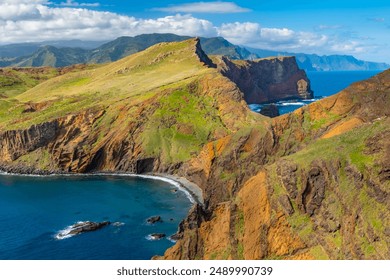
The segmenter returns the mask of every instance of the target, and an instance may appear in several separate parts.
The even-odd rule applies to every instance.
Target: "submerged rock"
[[[147,223],[151,224],[155,224],[157,222],[162,222],[161,216],[153,216],[147,219]]]

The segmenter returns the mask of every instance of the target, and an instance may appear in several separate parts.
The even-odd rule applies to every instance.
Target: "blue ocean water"
[[[285,114],[293,111],[303,106],[326,97],[337,93],[347,87],[351,84],[355,82],[367,79],[381,72],[382,71],[331,71],[327,72],[307,72],[307,75],[311,83],[311,87],[314,92],[314,99],[304,100],[290,100],[274,103],[278,106],[280,114]],[[249,107],[254,111],[259,112],[263,105],[259,104],[250,104]]]
[[[58,259],[75,260],[101,259],[105,260],[134,259],[138,260],[149,259],[153,256],[163,254],[165,250],[174,244],[167,238],[151,241],[147,239],[148,235],[154,233],[165,233],[168,237],[176,232],[179,222],[186,217],[191,206],[188,194],[179,190],[177,186],[165,181],[131,177],[101,175],[83,176],[51,176],[41,177],[0,175],[0,260],[12,259],[17,260],[54,260]],[[110,225],[96,231],[84,233],[68,238],[59,240],[55,238],[56,234],[67,227],[79,221],[88,221],[101,222],[106,220],[119,223]],[[161,215],[163,222],[151,225],[146,222],[147,217]]]

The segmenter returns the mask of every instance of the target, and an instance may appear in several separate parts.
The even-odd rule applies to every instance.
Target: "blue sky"
[[[326,0],[321,1],[307,0],[289,1],[285,0],[231,1],[182,1],[170,0],[148,1],[117,0],[0,0],[0,44],[19,42],[65,39],[108,40],[121,36],[132,36],[144,33],[162,33],[169,32],[181,35],[200,36],[222,36],[233,43],[258,48],[285,51],[324,54],[351,54],[360,59],[390,63],[390,2],[383,0],[360,1]]]

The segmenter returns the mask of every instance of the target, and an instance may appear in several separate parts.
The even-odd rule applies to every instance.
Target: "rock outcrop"
[[[81,221],[74,224],[59,232],[56,236],[57,239],[63,239],[71,237],[82,233],[94,231],[98,230],[102,228],[111,224],[112,223],[108,221],[100,222]]]
[[[261,109],[259,113],[265,116],[273,118],[278,116],[280,115],[278,107],[274,104],[270,104],[268,105],[264,105]]]
[[[158,222],[162,222],[161,216],[153,216],[149,218],[145,221],[149,224],[154,224]]]
[[[240,89],[244,94],[244,99],[250,104],[258,104],[290,99],[304,99],[313,98],[313,93],[310,87],[310,82],[306,75],[305,71],[298,68],[295,57],[279,57],[260,59],[252,61],[232,61],[225,57],[220,57],[215,59],[221,73],[237,84]]]

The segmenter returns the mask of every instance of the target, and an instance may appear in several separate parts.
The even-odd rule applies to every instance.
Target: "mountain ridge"
[[[352,56],[339,55],[321,56],[316,55],[282,52],[266,50],[256,49],[234,45],[221,37],[214,37],[212,38],[201,38],[202,47],[207,54],[212,55],[225,55],[232,59],[244,59],[251,60],[271,56],[296,56],[298,64],[301,68],[307,71],[329,71],[352,70],[384,70],[390,67],[388,64],[358,60]],[[75,50],[70,50],[68,46],[73,44],[79,47],[82,46],[82,42],[62,42],[58,42],[57,45],[64,45],[68,48],[57,48],[54,52],[58,54],[59,59],[48,59],[35,66],[52,66],[56,67],[67,66],[75,62],[80,63],[103,63],[115,61],[126,56],[145,49],[150,46],[162,42],[169,42],[185,40],[191,38],[188,36],[181,36],[173,34],[145,34],[132,37],[123,36],[111,41],[91,50],[80,50],[80,57],[75,56]],[[36,50],[37,44],[33,44],[29,47],[24,44],[21,53],[17,58],[4,55],[10,52],[9,47],[0,45],[0,66],[32,66],[31,57],[44,52],[44,46]],[[27,50],[35,50],[34,54],[26,55]],[[86,42],[86,46],[93,46],[95,42]],[[53,52],[45,54],[53,57]],[[71,60],[66,58],[70,56],[74,56]],[[66,51],[74,54],[66,54]],[[15,54],[15,50],[11,51]],[[65,58],[61,61],[61,57]]]

